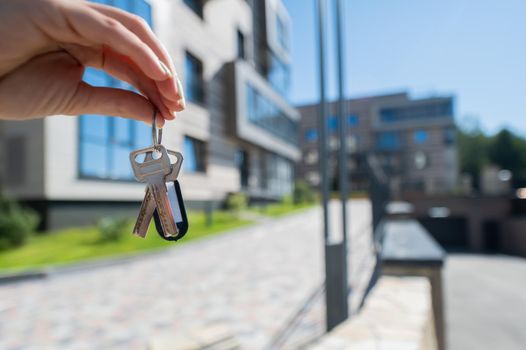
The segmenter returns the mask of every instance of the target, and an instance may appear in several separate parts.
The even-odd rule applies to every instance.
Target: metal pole
[[[320,95],[318,124],[319,128],[319,160],[321,180],[321,189],[323,212],[325,263],[325,290],[326,312],[326,327],[328,332],[346,319],[348,314],[347,299],[348,301],[347,285],[343,263],[344,249],[344,242],[332,242],[329,235],[330,230],[328,205],[329,195],[328,166],[327,137],[327,130],[326,117],[328,114],[326,96],[324,35],[326,0],[316,0],[317,8],[319,31],[318,30]]]
[[[318,119],[319,139],[319,168],[321,180],[321,196],[323,211],[323,216],[324,238],[326,245],[329,238],[328,202],[329,197],[328,178],[327,174],[328,166],[328,161],[326,135],[326,125],[327,107],[326,98],[325,75],[324,39],[325,13],[325,0],[317,0],[318,27],[319,26],[318,36],[319,68],[319,85],[320,89],[319,112]]]
[[[348,291],[348,270],[347,260],[348,238],[347,204],[348,192],[348,161],[347,156],[348,152],[347,147],[347,126],[345,112],[345,87],[344,85],[345,77],[343,37],[344,33],[344,9],[342,0],[335,0],[334,6],[336,19],[335,23],[336,29],[337,66],[339,101],[338,100],[339,128],[339,181],[342,217],[342,256],[343,286],[347,295]],[[348,303],[344,303],[346,307],[345,316],[348,317]]]

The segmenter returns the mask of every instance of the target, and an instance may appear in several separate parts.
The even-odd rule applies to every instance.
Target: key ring
[[[161,144],[162,142],[162,128],[158,129],[156,125],[157,109],[155,109],[153,114],[152,133],[153,146],[157,149]]]

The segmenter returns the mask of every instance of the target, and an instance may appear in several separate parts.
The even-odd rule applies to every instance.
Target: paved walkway
[[[526,348],[526,333],[524,329],[526,324],[526,259],[502,256],[450,254],[448,258],[445,272],[446,314],[448,345],[448,350],[464,350],[468,349],[487,350],[522,350]]]
[[[174,333],[216,323],[225,324],[235,332],[245,349],[264,349],[322,282],[322,254],[321,209],[313,209],[303,213],[209,239],[177,246],[164,253],[126,264],[55,276],[45,280],[0,286],[0,349],[145,349],[150,339],[160,334]],[[352,268],[354,289],[360,290],[372,266],[370,242],[370,206],[368,201],[358,200],[351,203],[353,252]],[[323,329],[323,316],[320,310],[315,317],[318,328]],[[314,324],[304,331],[311,333]]]

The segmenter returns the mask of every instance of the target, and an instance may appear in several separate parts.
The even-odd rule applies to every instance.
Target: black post
[[[335,0],[335,6],[334,10],[336,18],[335,24],[337,45],[337,63],[338,87],[339,99],[338,103],[339,125],[339,179],[340,195],[342,215],[342,254],[341,258],[342,272],[342,284],[346,299],[342,306],[344,306],[343,314],[346,319],[348,316],[348,276],[347,251],[349,247],[348,236],[347,203],[348,195],[349,191],[348,186],[348,167],[349,163],[347,157],[348,153],[347,146],[347,125],[345,111],[345,85],[344,87],[345,75],[344,58],[345,54],[344,49],[344,26],[344,8],[341,0]]]
[[[319,130],[319,161],[321,181],[321,189],[323,213],[324,240],[325,244],[325,273],[326,325],[328,332],[346,319],[348,315],[348,300],[345,258],[346,254],[345,242],[331,242],[329,234],[330,227],[329,222],[328,202],[329,198],[328,164],[326,115],[328,116],[326,96],[324,35],[326,0],[317,0],[318,25],[319,64],[320,95],[318,124]]]
[[[327,128],[326,124],[327,108],[326,98],[325,77],[324,37],[325,15],[325,0],[317,0],[317,7],[319,31],[318,41],[319,49],[319,77],[320,95],[318,120],[319,138],[319,168],[321,180],[321,196],[323,211],[323,217],[324,237],[326,243],[329,237],[328,206],[329,193],[327,172],[328,170],[328,160],[326,134]]]

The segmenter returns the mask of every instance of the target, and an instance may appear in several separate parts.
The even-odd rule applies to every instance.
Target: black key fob
[[[176,241],[180,239],[185,235],[188,230],[189,226],[185,209],[181,191],[180,186],[178,180],[173,182],[167,183],[166,182],[168,199],[169,199],[174,219],[179,233],[175,236],[170,236],[166,237],[164,234],[157,210],[153,213],[156,229],[159,235],[164,239],[170,241]]]

